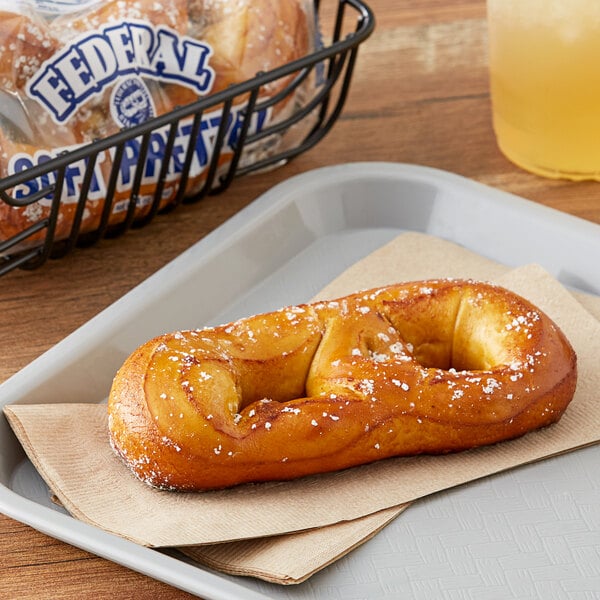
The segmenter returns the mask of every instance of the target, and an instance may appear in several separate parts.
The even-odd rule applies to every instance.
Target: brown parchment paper
[[[201,564],[232,575],[252,576],[269,582],[287,585],[300,583],[345,555],[374,536],[409,506],[408,504],[388,509],[347,522],[343,522],[298,533],[218,544],[184,547],[179,550]]]
[[[135,479],[112,453],[107,442],[105,407],[96,405],[13,405],[5,408],[6,415],[37,469],[62,503],[75,517],[147,546],[191,546],[231,542],[220,547],[192,548],[187,550],[211,566],[286,583],[300,580],[370,537],[400,512],[404,506],[422,496],[512,467],[597,442],[600,438],[600,411],[595,400],[600,381],[595,358],[600,350],[600,324],[568,291],[536,265],[511,271],[453,244],[421,234],[404,234],[346,271],[319,295],[330,298],[361,289],[403,280],[437,277],[465,277],[494,280],[529,298],[554,318],[570,339],[578,353],[580,377],[576,396],[559,424],[516,440],[451,456],[398,458],[336,473],[305,478],[297,481],[243,486],[229,490],[199,494],[177,494],[155,491]],[[314,539],[330,540],[329,550],[315,558]],[[586,297],[587,307],[600,311],[595,301]],[[247,558],[236,563],[230,559],[237,554]],[[274,536],[271,540],[253,539]]]

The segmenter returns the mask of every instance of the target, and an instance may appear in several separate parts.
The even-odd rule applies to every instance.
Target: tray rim
[[[223,246],[233,244],[262,220],[292,203],[300,201],[298,190],[306,197],[328,185],[334,185],[342,180],[347,185],[352,182],[386,178],[391,180],[433,183],[443,190],[458,186],[471,194],[482,195],[491,202],[501,201],[503,205],[527,214],[532,218],[543,219],[587,237],[594,243],[600,244],[600,225],[491,187],[456,174],[429,167],[399,163],[377,162],[357,162],[314,169],[292,177],[270,189],[245,208],[124,295],[0,385],[0,407],[11,402],[12,396],[21,392],[33,372],[39,370],[43,373],[59,362],[64,349],[79,346],[99,323],[117,314],[123,319],[136,308],[140,298],[157,285],[174,285],[198,260],[205,261],[215,260]],[[191,593],[201,594],[208,599],[251,598],[267,598],[261,593],[256,593],[247,587],[228,580],[199,566],[191,565],[162,553],[135,544],[34,502],[0,483],[0,512],[44,533]]]

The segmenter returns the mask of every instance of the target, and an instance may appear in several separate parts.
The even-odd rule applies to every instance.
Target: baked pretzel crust
[[[114,378],[108,405],[111,445],[138,478],[155,487],[179,490],[217,489],[248,482],[290,479],[347,468],[390,457],[454,452],[511,439],[558,421],[574,395],[577,380],[576,353],[555,322],[524,298],[493,284],[460,280],[430,280],[404,283],[353,294],[337,300],[288,307],[213,328],[176,332],[154,338],[135,350]]]

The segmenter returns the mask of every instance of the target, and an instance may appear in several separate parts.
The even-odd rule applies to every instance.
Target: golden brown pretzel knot
[[[287,479],[345,468],[393,456],[457,451],[512,438],[557,421],[573,396],[576,383],[576,356],[570,344],[555,324],[536,307],[508,290],[491,284],[454,280],[433,280],[395,285],[350,295],[339,300],[306,304],[247,318],[219,327],[164,335],[147,342],[129,357],[115,378],[109,399],[109,425],[112,445],[139,478],[153,486],[183,490],[220,488],[246,482]]]

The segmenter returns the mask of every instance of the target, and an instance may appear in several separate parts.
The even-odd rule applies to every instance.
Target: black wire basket
[[[89,246],[103,238],[120,236],[132,227],[141,227],[151,222],[156,215],[171,211],[180,204],[197,202],[208,194],[223,193],[235,177],[283,164],[314,146],[329,132],[341,113],[348,93],[359,46],[374,30],[374,16],[370,8],[360,0],[337,0],[337,9],[329,42],[307,56],[267,72],[259,73],[253,78],[102,139],[86,144],[0,180],[0,201],[12,207],[32,207],[43,200],[49,208],[40,218],[0,243],[0,276],[16,268],[37,269],[50,258],[60,258],[77,246]],[[198,138],[204,126],[203,116],[219,111],[212,152],[208,157],[202,183],[190,192],[188,176]],[[299,109],[279,120],[260,128],[251,125],[268,110],[295,92],[310,77],[317,77],[319,81],[314,93]],[[91,231],[82,229],[84,211],[101,157],[110,155],[111,161],[98,224]],[[163,141],[155,185],[142,216],[138,210],[146,161],[158,131]],[[160,201],[164,198],[167,171],[172,161],[177,133],[184,121],[189,139],[186,151],[177,158],[180,168],[175,190],[167,206]],[[76,200],[66,235],[58,235],[57,228],[63,194],[67,186],[72,186],[69,175],[75,164],[79,175]],[[245,154],[276,136],[281,136],[304,122],[309,124],[295,142],[280,150],[255,154],[252,160],[244,160]],[[125,199],[116,197],[120,166],[134,144],[137,160],[132,172],[132,180]],[[266,100],[261,99],[261,90],[280,81],[286,82],[282,90]],[[111,219],[116,201],[120,201],[122,218],[116,225]],[[231,139],[231,121],[236,120],[235,139]],[[319,16],[320,0],[314,0],[315,14]],[[221,160],[225,145],[228,151],[227,161]]]

